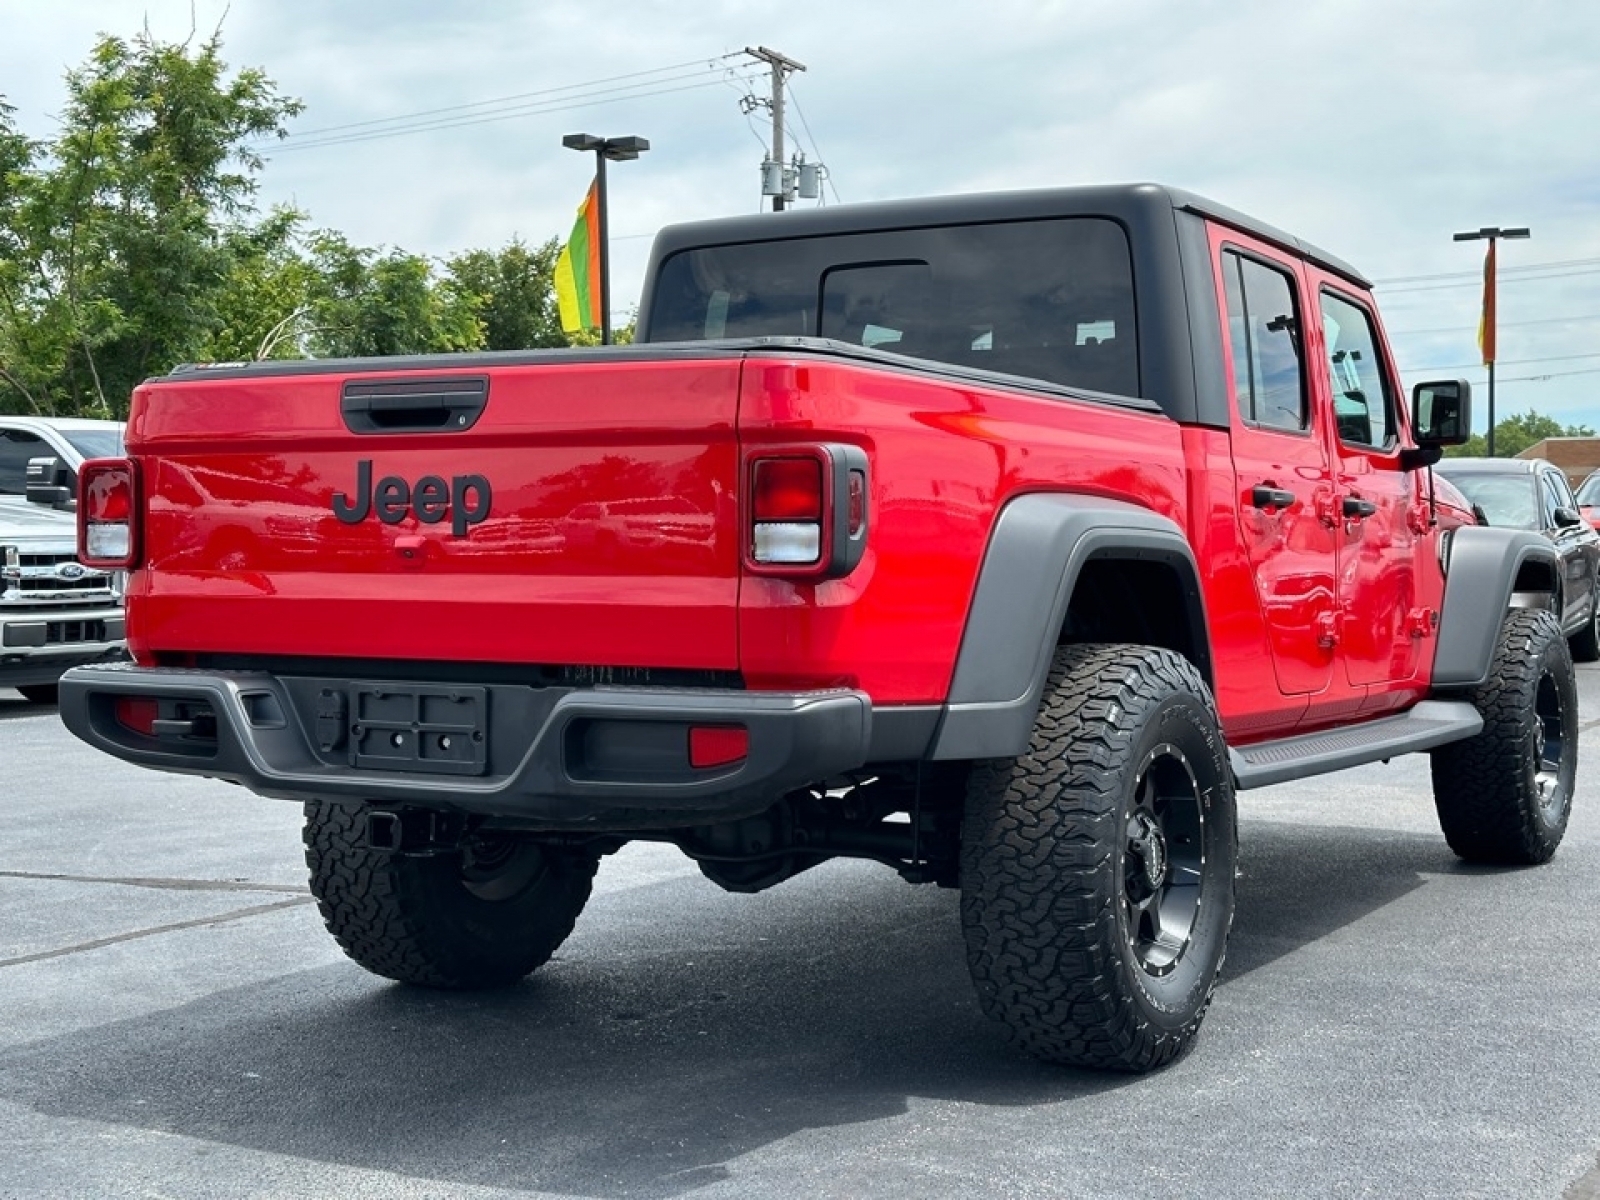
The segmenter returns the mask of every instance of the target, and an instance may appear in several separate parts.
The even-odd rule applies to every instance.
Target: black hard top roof
[[[1103,216],[1137,228],[1164,212],[1188,210],[1299,255],[1367,290],[1372,284],[1351,265],[1305,241],[1226,206],[1182,189],[1147,182],[970,194],[845,205],[725,218],[667,226],[656,236],[654,256],[657,262],[684,249],[855,232],[1067,216]]]

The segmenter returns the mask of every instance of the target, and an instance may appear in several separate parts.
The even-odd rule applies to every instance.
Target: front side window
[[[1326,363],[1339,439],[1346,444],[1377,448],[1387,447],[1397,437],[1395,401],[1382,368],[1371,318],[1365,310],[1335,294],[1323,292],[1321,302],[1327,357]]]
[[[653,294],[649,341],[658,342],[769,336],[825,337],[863,347],[1051,382],[1062,386],[1133,396],[1141,394],[1131,252],[1123,226],[1109,219],[1082,217],[936,227],[714,246],[680,252],[662,263]]]
[[[1222,259],[1233,360],[1236,404],[1240,418],[1248,423],[1284,431],[1301,431],[1307,428],[1306,394],[1294,282],[1288,274],[1237,253],[1225,252]]]
[[[11,495],[26,495],[27,465],[29,458],[45,456],[49,453],[49,447],[35,433],[14,430],[0,430],[0,494]]]
[[[1570,489],[1563,478],[1557,472],[1543,470],[1540,474],[1544,514],[1544,523],[1547,528],[1555,526],[1555,510],[1562,507],[1572,508],[1576,507],[1570,495]]]

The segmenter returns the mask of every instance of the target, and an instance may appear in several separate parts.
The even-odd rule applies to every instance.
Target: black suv
[[[1540,531],[1555,544],[1562,559],[1561,621],[1576,661],[1600,661],[1600,534],[1584,518],[1564,472],[1545,459],[1485,458],[1456,457],[1441,460],[1435,469],[1466,495],[1481,523]]]

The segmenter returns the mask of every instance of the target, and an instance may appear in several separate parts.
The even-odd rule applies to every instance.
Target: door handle
[[[1377,505],[1373,502],[1364,500],[1354,495],[1347,495],[1343,498],[1341,509],[1343,516],[1347,519],[1357,520],[1372,516],[1377,512]]]
[[[1296,498],[1293,492],[1277,488],[1269,484],[1258,484],[1251,491],[1251,502],[1254,507],[1265,509],[1273,508],[1286,509],[1294,504]]]

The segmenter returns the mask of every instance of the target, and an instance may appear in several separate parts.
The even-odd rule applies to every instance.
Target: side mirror
[[[53,456],[42,456],[29,459],[27,464],[25,494],[29,502],[57,509],[70,509],[76,506],[75,488],[71,486],[72,481],[70,469],[62,466],[59,459]]]
[[[1440,460],[1445,446],[1465,444],[1470,438],[1470,384],[1464,380],[1424,382],[1414,387],[1412,411],[1415,446],[1401,451],[1401,466],[1405,471],[1432,466]]]
[[[1412,410],[1415,441],[1419,447],[1442,447],[1465,444],[1471,437],[1470,384],[1464,380],[1422,382],[1413,388],[1413,403]]]
[[[1579,511],[1569,506],[1559,506],[1554,509],[1552,516],[1555,527],[1560,528],[1571,528],[1583,524],[1583,518]]]

